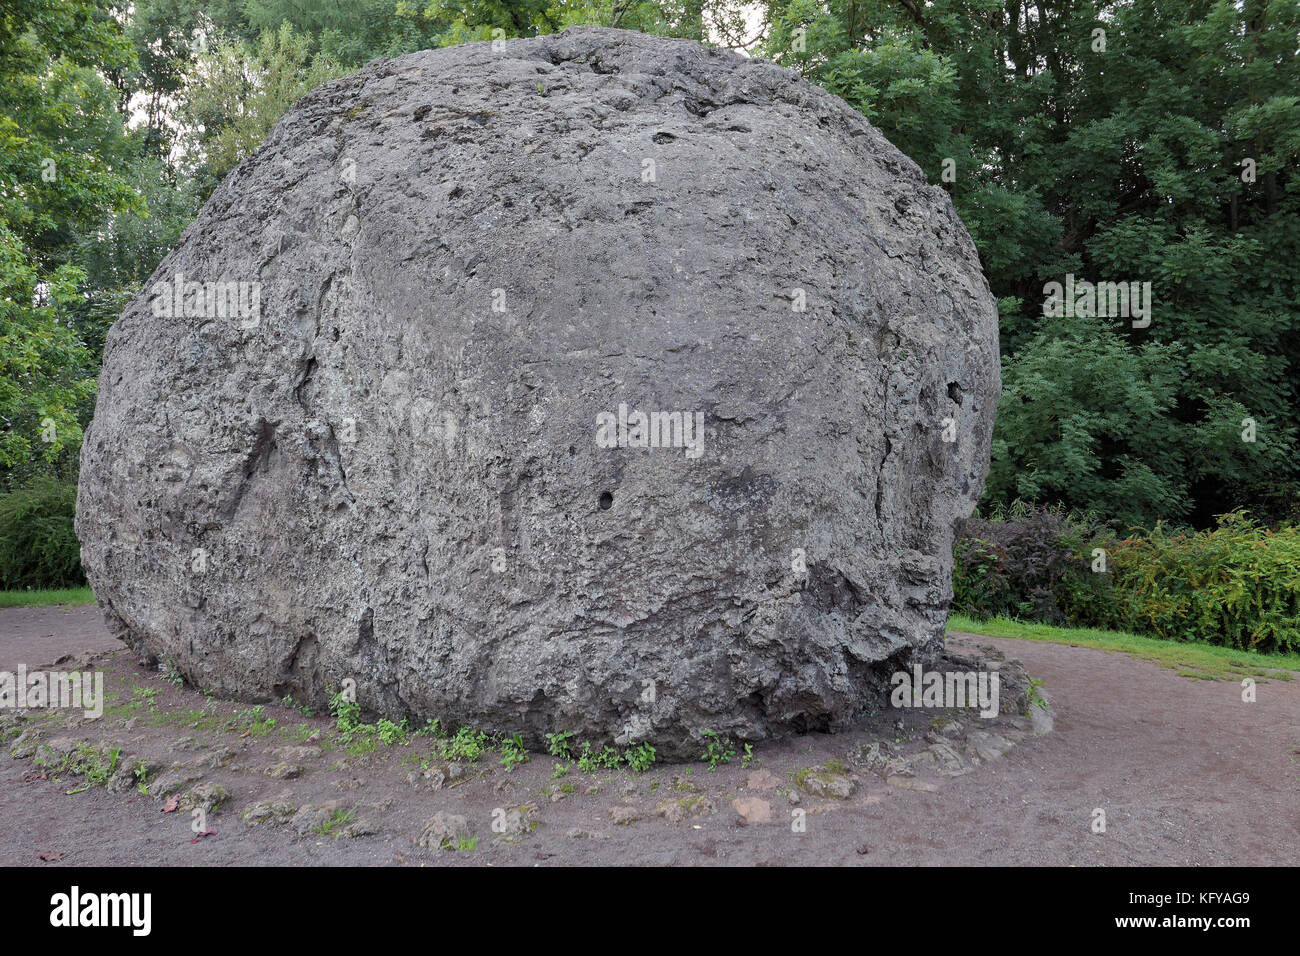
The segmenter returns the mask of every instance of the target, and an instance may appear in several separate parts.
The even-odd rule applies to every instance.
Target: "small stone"
[[[229,749],[222,747],[215,751],[207,757],[204,766],[208,769],[223,769],[233,761],[235,754]]]
[[[639,820],[636,808],[629,805],[617,805],[609,808],[608,812],[612,822],[617,825],[624,826],[631,825]]]
[[[957,776],[967,773],[972,769],[963,758],[960,752],[954,744],[946,741],[941,741],[934,744],[916,758],[935,771],[947,776]]]
[[[266,776],[272,779],[294,779],[300,776],[304,772],[304,768],[300,765],[286,762],[280,762],[267,767],[264,772]]]
[[[732,806],[740,817],[740,821],[743,825],[770,823],[772,819],[772,809],[770,803],[759,798],[752,797],[742,798],[733,799]]]
[[[251,828],[255,827],[263,823],[284,824],[295,816],[297,809],[294,805],[283,800],[274,800],[255,803],[243,813],[242,818],[245,824]]]
[[[1049,711],[1032,704],[1030,705],[1029,714],[1033,735],[1041,736],[1052,732],[1054,727],[1054,718]]]
[[[845,799],[851,797],[858,787],[856,781],[843,771],[836,762],[828,762],[826,766],[805,769],[796,775],[796,784],[809,795],[822,798]]]
[[[337,812],[347,810],[349,805],[340,800],[316,804],[304,804],[294,815],[290,823],[296,832],[304,836],[315,833],[319,834],[320,829],[326,826],[332,820],[336,818]],[[338,831],[341,835],[342,828]]]
[[[174,764],[170,769],[162,774],[156,779],[148,782],[149,795],[158,800],[181,792],[200,781],[203,775],[202,771],[190,765]]]
[[[1013,747],[1011,742],[1000,736],[991,732],[974,730],[968,734],[966,742],[966,750],[972,756],[986,762],[999,758]]]
[[[137,788],[139,781],[136,775],[136,770],[140,762],[123,756],[115,771],[104,786],[108,792],[114,794],[121,794],[129,792]]]
[[[379,832],[378,825],[368,820],[362,819],[346,825],[337,834],[338,838],[343,839],[350,839],[373,835]]]
[[[195,809],[201,809],[206,813],[214,810],[229,798],[229,793],[221,784],[207,783],[200,783],[184,793],[181,797],[179,803],[180,809],[187,811]]]
[[[705,796],[690,796],[681,798],[661,801],[656,807],[654,815],[662,817],[671,823],[679,823],[686,819],[710,815],[715,812],[714,804]]]
[[[523,805],[504,809],[503,813],[493,812],[493,830],[495,834],[492,842],[496,845],[515,845],[537,828],[538,822],[536,818],[536,807],[532,805]]]
[[[857,762],[866,769],[873,772],[883,772],[888,765],[891,757],[882,747],[881,742],[877,741],[860,749]]]
[[[460,842],[470,836],[467,819],[463,816],[449,813],[445,811],[438,811],[426,824],[416,840],[418,846],[428,849],[454,850],[459,848]]]

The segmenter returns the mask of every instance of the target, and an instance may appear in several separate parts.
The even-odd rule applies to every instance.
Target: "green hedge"
[[[1222,515],[1217,530],[1189,534],[1168,534],[1159,526],[1148,535],[1115,542],[1111,562],[1114,589],[1123,622],[1128,629],[1174,640],[1194,641],[1269,652],[1300,650],[1300,528],[1285,526],[1272,530],[1260,526],[1245,514]]]
[[[1080,518],[1049,509],[1024,509],[1000,521],[971,521],[955,549],[953,608],[978,619],[1001,615],[1059,624],[1131,631],[1179,641],[1190,641],[1268,652],[1300,650],[1300,528],[1288,525],[1268,530],[1240,512],[1221,516],[1214,531],[1172,533],[1161,526],[1121,538]],[[1102,549],[1105,571],[1094,570],[1099,564],[1095,549]]]
[[[25,487],[0,496],[0,590],[50,589],[74,587],[85,585],[85,577],[80,564],[80,546],[74,531],[76,484],[43,479]]]

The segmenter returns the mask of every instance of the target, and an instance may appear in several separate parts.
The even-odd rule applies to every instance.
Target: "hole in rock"
[[[612,507],[613,501],[613,494],[609,491],[602,493],[599,499],[599,506],[601,510],[608,510]]]

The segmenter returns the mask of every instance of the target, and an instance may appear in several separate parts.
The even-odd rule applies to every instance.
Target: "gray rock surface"
[[[277,125],[258,154],[230,174],[109,335],[95,418],[84,443],[77,524],[89,579],[116,632],[145,655],[166,659],[199,688],[250,701],[293,697],[319,708],[350,678],[365,711],[522,734],[529,745],[558,730],[595,743],[655,742],[661,757],[698,756],[703,730],[747,741],[789,731],[838,728],[885,702],[885,674],[943,641],[955,523],[970,513],[983,485],[999,382],[996,311],[973,246],[948,197],[850,107],[781,67],[681,41],[583,27],[536,39],[454,47],[375,62],[304,97]],[[607,447],[618,410],[702,415],[703,434],[666,433],[665,447]]]

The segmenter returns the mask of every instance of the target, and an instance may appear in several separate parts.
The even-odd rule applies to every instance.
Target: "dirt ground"
[[[1300,863],[1300,681],[1261,681],[1256,702],[1245,703],[1235,682],[1187,679],[1146,660],[1086,648],[953,634],[949,646],[962,654],[992,647],[1044,683],[1055,729],[1014,715],[986,723],[953,711],[899,710],[844,735],[809,734],[738,751],[712,772],[706,763],[584,772],[572,761],[533,752],[528,762],[507,769],[498,751],[448,761],[435,738],[417,736],[392,746],[369,737],[340,740],[333,720],[270,704],[263,709],[213,699],[143,667],[106,633],[94,608],[0,609],[0,670],[49,665],[68,654],[104,672],[109,700],[101,721],[54,713],[0,711],[0,736],[18,757],[0,755],[0,864],[37,866],[278,864],[471,865],[639,864],[644,865],[1279,865]],[[103,756],[107,783],[75,773],[87,752]],[[217,803],[201,821],[208,834],[196,837],[193,809]],[[924,761],[925,752],[954,753],[951,766]],[[1105,811],[1105,833],[1093,832],[1097,809]],[[146,763],[143,789],[131,768]]]

